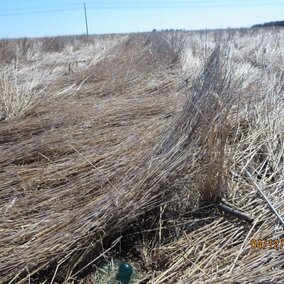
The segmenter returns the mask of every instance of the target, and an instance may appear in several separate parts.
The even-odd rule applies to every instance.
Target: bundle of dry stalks
[[[249,170],[254,181],[260,184],[279,211],[283,211],[283,202],[279,202],[283,186],[283,120],[283,101],[278,82],[267,87],[266,81],[255,87],[256,81],[240,76],[239,67],[234,69],[235,58],[229,45],[217,42],[197,74],[188,76],[189,61],[183,66],[187,51],[185,35],[152,33],[129,36],[112,47],[101,59],[67,76],[53,80],[58,91],[72,86],[70,93],[54,97],[50,96],[21,117],[2,121],[0,131],[0,180],[1,223],[0,280],[9,283],[24,283],[28,281],[36,283],[89,282],[84,276],[93,272],[101,260],[116,256],[130,259],[136,266],[144,282],[153,283],[245,283],[281,280],[281,251],[250,249],[250,239],[281,239],[281,231],[263,199],[259,197],[251,179],[244,173]],[[222,214],[216,207],[224,197],[255,217],[252,224]],[[263,70],[263,78],[270,80],[274,69]],[[254,92],[259,86],[259,94]]]

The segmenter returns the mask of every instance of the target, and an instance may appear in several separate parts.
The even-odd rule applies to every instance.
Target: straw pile
[[[269,55],[253,58],[254,52],[243,50],[243,59],[238,55],[242,44],[240,35],[223,34],[224,42],[212,33],[206,36],[206,48],[200,50],[203,34],[169,33],[145,34],[114,37],[112,43],[93,61],[84,61],[81,66],[72,62],[66,67],[63,61],[49,72],[48,78],[31,89],[40,93],[40,99],[17,113],[11,99],[8,103],[2,98],[2,106],[6,114],[0,127],[0,200],[1,204],[0,241],[0,280],[5,283],[95,283],[92,274],[103,259],[122,258],[134,263],[143,283],[257,283],[281,280],[283,249],[251,249],[250,239],[282,239],[282,230],[264,200],[257,193],[254,182],[262,188],[278,210],[284,212],[283,193],[283,116],[283,86],[281,82],[283,61],[272,61]],[[254,217],[253,223],[249,223],[221,213],[217,206],[224,198]],[[45,54],[42,50],[33,64],[22,54],[21,63],[25,67],[36,63],[42,69]],[[248,47],[257,52],[258,34],[246,33],[246,41],[254,39],[256,44]],[[51,53],[55,62],[70,46],[69,42],[66,47]],[[265,49],[282,59],[282,49],[271,49],[270,45]],[[94,42],[82,43],[82,50],[89,51]],[[31,42],[31,51],[41,42]],[[111,39],[101,38],[102,45]],[[276,36],[266,31],[268,37]],[[78,51],[69,51],[73,56]]]

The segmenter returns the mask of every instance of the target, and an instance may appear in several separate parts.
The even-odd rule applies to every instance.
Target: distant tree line
[[[172,31],[180,32],[185,30],[182,29],[163,29],[159,31],[164,32],[174,32]],[[157,32],[157,30],[155,29],[153,29],[152,32]]]
[[[256,28],[267,27],[277,26],[284,27],[284,21],[270,21],[272,22],[268,22],[263,24],[257,24],[252,26],[252,28]]]

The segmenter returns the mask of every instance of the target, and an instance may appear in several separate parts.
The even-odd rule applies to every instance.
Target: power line
[[[14,8],[0,9],[0,13],[8,13],[25,12],[29,12],[35,10],[41,10],[58,9],[78,8],[82,7],[81,6],[81,4],[77,3],[65,3],[67,4],[60,3],[62,4],[49,5],[31,6],[27,6],[19,8]]]
[[[171,0],[163,1],[156,1],[158,2],[148,1],[127,1],[90,1],[90,0],[86,2],[89,5],[127,5],[144,4],[148,4],[152,5],[153,4],[158,5],[171,4],[175,5],[184,4],[192,5],[190,4],[202,4],[206,3],[219,4],[229,4],[227,3],[232,4],[235,2],[239,2],[240,4],[244,4],[250,2],[255,2],[255,4],[257,4],[262,1],[268,2],[270,1],[260,0],[185,0],[169,1]],[[276,2],[283,3],[284,1],[283,0],[279,0],[277,1],[273,1]]]
[[[171,7],[201,7],[205,6],[206,7],[218,7],[227,6],[229,7],[239,5],[247,6],[248,5],[261,5],[268,4],[266,5],[277,4],[284,4],[284,0],[276,0],[272,1],[262,0],[248,0],[244,1],[240,0],[236,1],[232,0],[233,1],[217,0],[194,0],[192,1],[180,0],[175,2],[171,1],[151,2],[140,1],[130,2],[122,2],[124,3],[116,2],[98,2],[95,4],[88,4],[88,6],[93,7],[99,8],[100,7],[104,7],[108,8],[109,7],[113,8],[120,7],[124,8],[125,7],[148,7],[150,8],[155,7],[162,8],[170,6]]]
[[[106,1],[102,2],[94,1],[96,2],[90,1],[88,1],[88,6],[97,6],[95,7],[102,6],[106,7],[110,6],[117,7],[117,6],[121,7],[138,6],[157,6],[162,7],[166,5],[170,5],[174,7],[178,7],[181,5],[190,6],[195,5],[199,6],[205,4],[205,5],[209,4],[211,5],[222,6],[247,5],[247,4],[252,5],[258,5],[274,3],[275,4],[284,4],[284,0],[276,0],[272,1],[262,0],[226,0],[192,0],[164,1],[152,2],[144,1],[139,1],[139,0],[134,2],[126,1]]]
[[[187,4],[181,5],[174,5],[170,4],[161,6],[148,5],[150,6],[144,5],[136,5],[128,6],[124,5],[124,6],[120,5],[114,6],[109,6],[105,5],[99,6],[89,6],[89,9],[108,9],[112,10],[117,9],[176,9],[197,8],[216,8],[229,7],[227,8],[234,7],[240,7],[261,6],[268,6],[283,5],[284,3],[274,2],[270,2],[268,3],[245,3],[239,4],[241,3],[229,4],[224,4],[216,5],[218,4],[212,5],[197,5],[199,4],[193,5],[185,5]]]
[[[18,12],[12,13],[0,14],[1,17],[14,16],[29,15],[38,14],[42,14],[55,13],[60,12],[75,11],[82,10],[82,8],[64,8],[66,9],[61,9],[43,10],[36,11]]]
[[[165,1],[157,3],[149,2],[138,2],[123,4],[116,2],[108,2],[110,3],[102,2],[98,2],[92,5],[88,5],[88,9],[106,10],[123,9],[169,9],[204,8],[235,7],[262,6],[283,5],[284,1],[276,1],[270,2],[264,1],[248,0],[245,2],[235,2],[227,3],[229,2],[223,3],[217,0],[202,0],[198,1],[180,1],[174,2]],[[54,13],[81,10],[83,7],[76,4],[69,3],[71,4],[66,4],[66,7],[60,8],[64,4],[53,6],[49,5],[34,7],[27,7],[23,9],[10,9],[0,10],[0,16],[4,17],[9,16],[31,15],[36,14]],[[4,13],[7,11],[12,11],[8,13]],[[205,3],[209,3],[205,5]],[[25,11],[29,9],[29,11]]]
[[[165,5],[170,5],[174,7],[178,7],[180,5],[184,5],[189,6],[193,5],[211,4],[215,6],[224,5],[228,6],[237,5],[245,5],[249,4],[253,5],[262,4],[263,1],[267,4],[271,4],[272,2],[268,2],[264,0],[233,0],[229,1],[221,0],[192,0],[164,1],[160,1],[155,3],[147,1],[122,1],[89,1],[85,2],[89,5],[92,5],[98,7],[107,7],[111,6],[115,7],[119,6],[120,7],[130,7],[138,5],[139,6],[158,6],[162,7]],[[59,4],[34,6],[33,7],[29,6],[20,8],[4,9],[0,9],[0,13],[11,12],[11,13],[18,12],[23,12],[27,9],[29,13],[31,9],[32,10],[59,9],[78,8],[82,7],[80,3],[72,2],[74,3],[66,2],[64,5],[63,3]],[[276,4],[284,4],[284,0],[274,0],[273,3]]]

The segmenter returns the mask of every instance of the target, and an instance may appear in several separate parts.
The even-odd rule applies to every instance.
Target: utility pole
[[[87,14],[86,9],[86,5],[84,2],[84,10],[85,18],[86,32],[87,38],[89,34],[88,29],[88,25]]]

